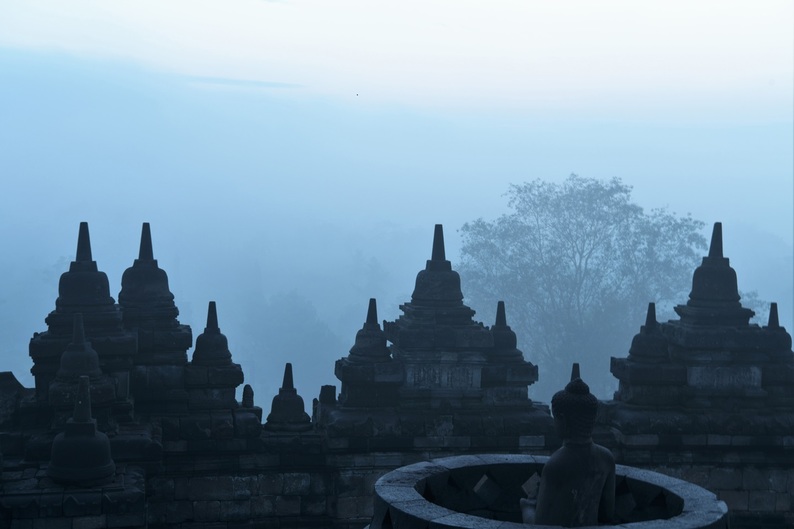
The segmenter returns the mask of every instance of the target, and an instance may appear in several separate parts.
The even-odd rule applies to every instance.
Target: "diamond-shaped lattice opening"
[[[540,477],[536,471],[534,474],[523,483],[521,487],[525,494],[527,498],[535,498],[537,497],[540,481]]]
[[[473,492],[488,505],[489,505],[496,501],[500,497],[501,490],[497,483],[486,473],[480,479],[474,487]]]

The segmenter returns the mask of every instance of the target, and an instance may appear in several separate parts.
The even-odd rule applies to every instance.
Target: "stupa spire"
[[[577,379],[581,379],[580,372],[580,367],[579,363],[573,363],[572,366],[571,375],[570,380],[571,382]]]
[[[498,301],[495,325],[500,326],[507,326],[506,320],[505,305],[504,301]]]
[[[780,328],[778,312],[778,307],[776,302],[772,302],[770,305],[770,308],[768,320],[767,327],[771,329],[776,329]]]
[[[443,226],[440,224],[436,224],[435,227],[433,243],[431,261],[446,261],[445,252],[445,248],[443,230]]]
[[[79,230],[75,262],[80,262],[93,261],[88,226],[88,222],[81,222],[79,226]]]
[[[220,333],[218,322],[217,310],[215,301],[210,301],[208,308],[207,321],[204,333],[210,332],[213,333]]]
[[[149,222],[143,222],[138,259],[143,260],[150,261],[154,259],[150,226]]]
[[[295,391],[293,379],[292,363],[286,363],[284,372],[282,385],[281,389]]]
[[[708,257],[712,258],[723,258],[722,226],[721,222],[715,222],[713,227]]]
[[[371,325],[378,325],[377,306],[375,298],[370,298],[368,308],[367,315],[365,323]]]
[[[650,331],[655,328],[657,324],[655,304],[654,302],[649,302],[647,311],[646,315],[645,330]]]

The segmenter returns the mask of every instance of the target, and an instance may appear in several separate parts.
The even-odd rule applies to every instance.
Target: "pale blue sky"
[[[235,322],[246,316],[238,297],[249,279],[266,295],[293,290],[313,301],[320,316],[347,344],[362,321],[368,296],[379,296],[382,318],[395,318],[428,254],[433,223],[445,223],[450,256],[455,260],[460,242],[455,231],[467,220],[496,217],[507,209],[503,195],[509,184],[537,178],[561,180],[572,172],[599,178],[619,177],[634,187],[634,198],[645,208],[665,206],[707,222],[724,221],[725,249],[739,275],[740,288],[780,302],[783,322],[792,322],[792,240],[794,236],[794,5],[791,1],[423,2],[339,1],[59,1],[0,2],[0,209],[8,220],[0,228],[6,250],[0,263],[14,279],[2,286],[2,309],[27,299],[4,326],[23,362],[27,341],[55,304],[59,258],[72,259],[78,221],[90,221],[95,256],[117,295],[121,273],[136,255],[140,221],[152,221],[156,255],[169,273],[184,321],[200,331],[207,299],[217,299],[233,345]],[[332,361],[347,351],[327,351],[327,364],[310,384],[332,383]],[[374,258],[384,281],[359,277]]]

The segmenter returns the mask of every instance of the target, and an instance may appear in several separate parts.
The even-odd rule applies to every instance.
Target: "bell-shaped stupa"
[[[53,480],[66,484],[83,484],[108,480],[115,474],[115,464],[111,456],[110,442],[107,435],[97,430],[97,425],[91,414],[91,401],[88,376],[81,376],[79,379],[74,407],[73,417],[66,422],[64,431],[56,436],[53,442],[51,458],[46,472]]]
[[[266,420],[264,427],[267,431],[278,432],[301,432],[310,430],[312,426],[310,416],[305,412],[303,399],[297,392],[294,386],[292,364],[286,363],[282,385],[277,395],[273,398],[271,411]]]

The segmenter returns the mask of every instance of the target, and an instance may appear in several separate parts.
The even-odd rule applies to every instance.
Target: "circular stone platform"
[[[375,485],[374,516],[368,529],[423,529],[430,528],[525,529],[531,526],[521,523],[520,498],[535,497],[541,473],[548,457],[524,455],[469,455],[439,459],[398,468],[380,478]],[[616,465],[616,525],[600,525],[599,528],[620,527],[629,522],[632,529],[728,529],[728,513],[726,505],[712,493],[696,485],[658,473],[621,465]]]

